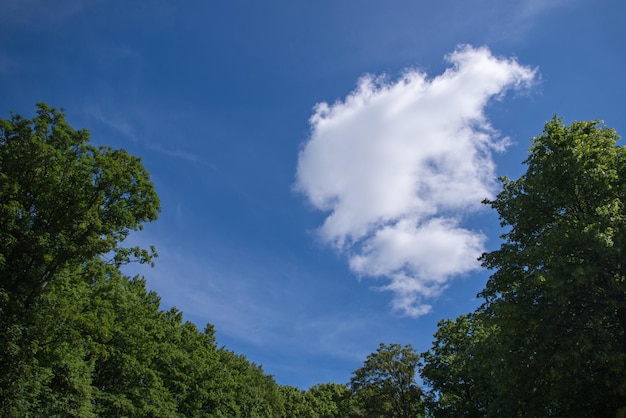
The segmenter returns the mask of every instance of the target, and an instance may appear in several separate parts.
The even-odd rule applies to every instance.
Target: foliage
[[[284,403],[284,417],[318,418],[319,415],[312,404],[311,406],[311,398],[308,393],[292,386],[282,386],[280,390]]]
[[[19,322],[13,322],[7,327],[6,316],[2,315],[2,324],[9,331],[0,337],[4,345],[0,355],[4,363],[3,372],[0,376],[0,416],[64,416],[87,417],[93,416],[90,401],[92,397],[91,376],[93,360],[88,353],[98,351],[89,335],[94,329],[95,323],[81,312],[88,304],[89,287],[77,278],[77,274],[70,274],[66,281],[54,281],[43,295],[33,302],[32,306],[21,318]]]
[[[67,415],[87,416],[88,404],[79,398],[90,393],[89,374],[92,361],[88,354],[90,347],[82,332],[89,319],[81,318],[90,290],[83,285],[73,286],[83,270],[96,258],[109,255],[117,266],[136,257],[139,262],[150,262],[153,252],[137,248],[124,248],[119,246],[131,230],[140,229],[143,222],[154,220],[159,210],[159,203],[148,174],[138,158],[129,156],[125,151],[106,147],[96,148],[88,144],[89,134],[86,130],[76,131],[65,122],[63,113],[39,103],[36,117],[31,120],[13,114],[10,120],[0,119],[0,343],[4,348],[0,354],[0,385],[1,409],[11,415],[27,416],[34,407],[37,412],[64,410]]]
[[[381,343],[377,351],[369,355],[361,368],[353,372],[350,384],[355,397],[359,403],[361,416],[370,417],[393,417],[404,418],[421,416],[423,412],[422,392],[415,380],[416,368],[419,361],[419,355],[415,353],[411,345],[402,346],[398,344],[385,345]]]
[[[596,121],[574,123],[567,127],[556,117],[546,124],[543,134],[533,139],[525,174],[517,180],[502,179],[503,189],[493,201],[485,201],[499,213],[502,226],[506,228],[500,248],[482,256],[483,266],[495,270],[481,294],[485,302],[474,314],[441,323],[432,349],[422,355],[425,361],[422,372],[435,397],[434,415],[475,416],[625,416],[626,411],[626,268],[624,253],[626,246],[626,162],[623,148],[615,143],[619,138],[615,131]]]
[[[494,397],[494,382],[500,369],[493,351],[494,343],[492,339],[497,333],[496,328],[487,326],[480,314],[462,315],[454,321],[448,319],[439,322],[432,348],[422,354],[423,362],[420,369],[421,376],[430,388],[429,398],[427,402],[430,415],[437,417],[480,417],[485,416]]]
[[[32,301],[48,283],[58,277],[67,266],[83,263],[98,255],[112,254],[116,263],[127,261],[131,255],[136,255],[142,261],[150,261],[150,252],[137,248],[121,248],[120,244],[131,230],[140,229],[143,222],[156,220],[159,203],[148,174],[138,158],[130,156],[123,150],[89,145],[89,133],[85,130],[74,131],[65,121],[64,114],[39,103],[36,117],[31,120],[13,114],[11,120],[0,119],[0,261],[3,273],[1,287],[10,297],[10,302],[25,305]]]
[[[306,392],[319,418],[345,418],[353,415],[354,405],[352,394],[350,388],[346,385],[334,383],[326,383],[313,386]]]
[[[222,367],[222,373],[216,376],[217,389],[222,397],[216,409],[216,416],[225,417],[268,417],[281,416],[283,407],[280,389],[272,377],[263,373],[262,367],[250,362],[243,356],[223,348],[218,351],[220,367]]]
[[[509,372],[509,387],[516,386],[516,410],[544,415],[576,415],[615,416],[619,407],[626,407],[626,265],[623,258],[626,245],[626,161],[623,148],[615,143],[619,138],[614,130],[603,127],[598,121],[576,122],[567,127],[556,117],[545,125],[544,134],[535,138],[527,161],[528,170],[518,181],[503,179],[503,190],[490,205],[497,210],[503,225],[511,229],[502,236],[505,240],[500,249],[483,256],[483,265],[495,270],[482,294],[486,300],[483,308],[499,325],[503,356]]]
[[[145,280],[139,277],[129,278],[121,273],[120,266],[130,261],[151,262],[155,249],[124,248],[121,244],[130,232],[141,228],[142,223],[156,218],[160,206],[148,174],[140,160],[121,150],[90,146],[88,132],[74,130],[65,122],[63,113],[40,103],[37,116],[32,121],[13,114],[10,120],[0,119],[0,348],[0,416],[37,417],[41,416],[92,417],[98,416],[161,417],[264,417],[284,415],[284,401],[274,379],[244,357],[217,347],[212,325],[201,332],[175,309],[161,311],[159,295],[146,289]]]

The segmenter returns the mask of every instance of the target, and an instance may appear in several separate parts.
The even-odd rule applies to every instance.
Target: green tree
[[[498,329],[498,354],[501,360],[500,392],[491,409],[507,416],[625,416],[626,411],[626,161],[623,148],[616,143],[619,138],[616,132],[597,121],[575,122],[568,126],[555,117],[545,125],[543,134],[535,138],[525,163],[528,171],[517,180],[502,179],[504,188],[493,201],[486,201],[498,212],[502,226],[507,228],[501,248],[482,256],[483,265],[495,271],[481,294],[485,299],[482,311]]]
[[[422,391],[415,381],[416,369],[419,362],[419,357],[410,344],[403,346],[396,344],[385,345],[381,343],[377,351],[369,355],[361,368],[353,372],[350,384],[353,393],[361,408],[360,416],[369,417],[388,417],[406,418],[423,416],[424,408],[422,397]]]
[[[14,361],[5,367],[0,378],[0,416],[14,416],[27,417],[46,416],[91,417],[93,393],[91,378],[94,360],[91,354],[98,351],[98,344],[93,342],[99,328],[98,319],[84,314],[89,308],[90,288],[77,271],[67,275],[66,280],[53,281],[47,288],[46,292],[33,302],[30,309],[21,317],[21,321],[9,329],[10,333],[0,336],[3,341],[0,357]]]
[[[157,417],[279,417],[285,414],[284,397],[274,379],[244,357],[222,348],[217,348],[213,327],[209,324],[202,333],[175,309],[161,311],[159,295],[147,290],[144,278],[124,276],[119,268],[130,261],[151,262],[155,249],[126,248],[121,245],[130,232],[141,228],[143,222],[154,220],[159,210],[159,203],[148,174],[138,158],[129,155],[124,151],[90,145],[87,130],[76,131],[67,124],[62,113],[41,103],[32,121],[13,114],[10,120],[0,119],[0,371],[0,416],[38,417],[42,416],[89,417],[102,416]],[[307,393],[300,394],[310,408],[315,398]]]
[[[351,389],[346,385],[335,383],[325,383],[312,386],[307,391],[307,396],[313,406],[314,411],[318,414],[319,418],[346,418],[354,415],[354,408]]]
[[[174,416],[177,409],[176,399],[168,389],[164,380],[170,378],[160,371],[161,358],[170,355],[173,348],[167,344],[169,335],[166,315],[159,310],[160,299],[156,293],[146,291],[144,280],[137,277],[130,279],[121,275],[117,269],[108,266],[109,270],[98,285],[95,295],[99,296],[98,303],[103,304],[92,310],[105,313],[109,322],[102,344],[103,350],[99,354],[94,365],[92,385],[95,389],[93,401],[98,416],[130,416],[135,417]]]
[[[182,313],[174,308],[161,314],[164,322],[164,338],[160,343],[158,354],[154,361],[155,368],[157,369],[161,379],[177,405],[177,412],[179,416],[188,418],[211,416],[217,411],[223,396],[220,390],[220,384],[224,371],[219,359],[213,327],[209,324],[201,333],[194,324],[189,322],[183,322]]]
[[[420,373],[430,390],[427,402],[430,417],[482,417],[487,415],[496,393],[495,383],[500,370],[497,352],[498,346],[495,339],[498,335],[496,328],[487,326],[479,313],[459,316],[455,321],[449,320],[440,321],[432,347],[422,354],[423,363],[420,367]]]
[[[85,130],[76,131],[65,122],[64,114],[44,104],[39,104],[36,117],[31,120],[13,114],[10,120],[0,119],[0,267],[2,271],[0,289],[13,304],[27,305],[53,280],[62,276],[62,270],[70,264],[80,264],[96,256],[111,254],[114,262],[120,264],[135,256],[141,261],[150,261],[150,252],[138,248],[121,248],[120,244],[132,230],[141,229],[142,223],[156,219],[159,208],[159,202],[148,173],[139,160],[122,150],[105,147],[97,148],[89,144],[89,133]]]
[[[312,399],[307,392],[291,386],[281,386],[280,391],[283,398],[284,406],[284,418],[319,418],[319,413],[314,408],[311,401]]]
[[[31,120],[13,114],[9,120],[0,119],[0,348],[0,411],[8,416],[33,416],[49,415],[88,416],[92,389],[89,385],[92,358],[94,323],[84,309],[89,309],[90,285],[83,273],[94,260],[108,256],[111,265],[118,266],[133,259],[149,263],[154,253],[137,247],[125,248],[120,245],[130,232],[141,228],[143,222],[155,220],[160,206],[148,174],[140,160],[123,151],[104,147],[97,148],[89,144],[89,133],[85,130],[76,131],[66,123],[63,113],[39,103],[36,117]]]
[[[264,373],[262,367],[254,363],[249,362],[245,356],[237,354],[221,347],[218,351],[219,360],[223,373],[216,376],[215,389],[221,396],[214,415],[221,417],[276,417],[283,416],[284,410],[284,399],[279,385],[277,385],[273,377]]]

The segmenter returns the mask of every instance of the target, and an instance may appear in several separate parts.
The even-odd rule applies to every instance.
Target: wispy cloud
[[[0,52],[0,75],[4,75],[3,76],[11,74],[18,73],[22,66],[22,65],[16,58],[9,55],[3,52]]]
[[[139,129],[136,128],[127,118],[110,113],[106,113],[95,107],[90,107],[87,111],[88,116],[95,119],[100,123],[119,133],[133,142],[145,147],[160,154],[170,157],[183,160],[189,162],[202,162],[198,156],[186,151],[182,149],[166,147],[152,140],[148,140],[138,133]]]
[[[172,149],[166,148],[159,144],[152,143],[147,145],[149,149],[150,149],[159,153],[167,156],[184,160],[190,162],[197,162],[201,161],[199,157],[188,152],[180,149]]]
[[[576,4],[579,0],[555,0],[548,2],[541,0],[523,0],[517,5],[517,9],[514,9],[514,18],[517,23],[524,25],[529,25],[538,17],[546,14],[557,8],[567,6],[567,5],[571,6]]]
[[[78,2],[70,0],[63,0],[53,3],[42,0],[6,0],[0,3],[0,23],[8,25],[16,25],[37,22],[41,19],[46,19],[46,24],[60,24],[82,11],[85,7],[85,2]]]
[[[138,245],[145,248],[156,242],[159,255],[154,268],[136,264],[125,266],[125,273],[131,275],[140,274],[146,276],[149,287],[163,297],[163,309],[175,306],[183,311],[186,318],[193,321],[202,328],[207,322],[215,325],[218,333],[218,343],[223,344],[222,336],[269,351],[279,350],[294,357],[327,356],[337,359],[359,362],[368,354],[364,346],[375,346],[385,330],[385,325],[378,318],[338,309],[325,310],[306,290],[308,283],[314,283],[316,279],[302,272],[298,267],[282,259],[248,253],[245,258],[233,248],[210,248],[211,257],[202,256],[171,242],[166,242],[144,231],[130,235],[127,245]]]
[[[431,309],[425,300],[437,296],[452,277],[478,268],[477,257],[483,252],[485,236],[462,226],[463,217],[480,208],[482,199],[493,195],[495,185],[492,152],[506,147],[506,139],[500,139],[485,117],[484,108],[492,97],[501,97],[507,89],[527,86],[534,80],[535,71],[512,60],[494,57],[488,49],[465,46],[446,56],[452,67],[431,80],[422,72],[409,70],[398,81],[369,75],[360,80],[357,87],[344,101],[318,104],[310,120],[311,135],[299,154],[295,188],[306,196],[315,208],[330,213],[318,231],[320,238],[347,256],[352,270],[359,275],[388,278],[389,283],[381,289],[393,292],[392,309],[416,318]]]
[[[495,40],[500,39],[511,40],[524,38],[531,33],[532,29],[541,24],[541,18],[548,16],[558,9],[564,9],[575,7],[579,0],[553,0],[549,1],[539,0],[524,0],[511,4],[505,4],[501,2],[496,2],[485,10],[492,10],[497,8],[501,8],[502,12],[492,19],[490,23],[490,37]]]
[[[140,142],[140,139],[133,125],[124,118],[114,116],[110,113],[103,112],[99,107],[89,107],[86,111],[87,115],[102,124],[118,132],[135,143]]]

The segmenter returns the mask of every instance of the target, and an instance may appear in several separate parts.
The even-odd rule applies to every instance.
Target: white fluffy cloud
[[[390,283],[381,289],[393,292],[392,308],[415,318],[431,309],[424,301],[439,294],[451,277],[478,268],[476,258],[483,252],[484,236],[461,226],[463,216],[479,208],[482,200],[493,195],[495,184],[492,151],[505,146],[485,117],[484,109],[490,98],[501,96],[508,89],[526,86],[534,80],[535,71],[512,60],[494,57],[488,49],[464,46],[446,57],[452,66],[439,76],[429,79],[423,72],[407,71],[400,79],[391,81],[383,77],[364,76],[357,87],[343,102],[317,104],[310,120],[311,134],[299,155],[295,187],[304,194],[316,208],[329,213],[319,232],[321,238],[348,256],[351,269],[361,276],[386,277]]]

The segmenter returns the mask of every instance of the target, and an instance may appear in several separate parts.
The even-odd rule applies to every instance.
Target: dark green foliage
[[[284,417],[318,418],[319,415],[311,403],[311,399],[307,392],[302,391],[297,388],[289,386],[282,386],[280,390],[284,403]]]
[[[500,416],[613,417],[626,415],[626,161],[623,147],[617,145],[618,135],[598,122],[576,122],[566,127],[560,119],[555,118],[546,124],[543,134],[535,138],[526,162],[528,171],[518,180],[503,179],[503,190],[494,200],[486,202],[498,211],[502,226],[507,228],[500,249],[483,255],[483,266],[495,270],[481,295],[485,301],[476,314],[441,323],[432,349],[423,354],[425,362],[422,372],[437,401],[433,408],[434,416]]]
[[[310,401],[319,418],[346,418],[352,416],[353,412],[355,408],[354,403],[355,399],[352,396],[350,388],[346,385],[334,383],[317,384],[306,391]]]
[[[46,292],[35,300],[19,321],[14,321],[6,328],[10,331],[0,337],[5,345],[1,354],[3,361],[7,362],[0,377],[0,416],[36,417],[41,416],[63,416],[86,417],[93,416],[91,402],[93,391],[91,384],[91,375],[93,364],[93,358],[90,354],[97,350],[91,335],[96,324],[81,312],[88,307],[88,286],[78,278],[76,274],[72,274],[64,281],[56,281],[50,284]],[[6,317],[2,316],[3,326],[7,326]]]
[[[543,135],[535,138],[527,161],[528,171],[517,181],[504,180],[503,190],[491,204],[498,212],[503,225],[512,228],[502,237],[506,240],[499,250],[483,255],[485,267],[496,269],[482,295],[487,299],[483,308],[499,326],[504,361],[509,371],[508,387],[516,387],[516,411],[541,415],[576,416],[615,416],[619,408],[626,407],[626,320],[626,252],[626,161],[623,148],[617,145],[618,135],[598,122],[576,122],[567,127],[555,118],[546,125]]]
[[[138,158],[130,156],[123,150],[116,150],[106,147],[95,148],[89,144],[89,134],[86,130],[75,131],[65,122],[63,114],[41,103],[38,107],[38,116],[30,120],[14,114],[10,120],[0,119],[0,265],[3,273],[1,287],[15,308],[28,304],[43,290],[48,283],[61,275],[64,268],[85,262],[96,256],[111,254],[117,264],[125,261],[134,254],[142,261],[150,261],[150,253],[139,248],[127,249],[120,248],[120,244],[131,230],[141,229],[141,223],[156,219],[159,203],[148,174]]]
[[[219,363],[222,370],[217,377],[217,385],[215,390],[221,395],[215,412],[216,416],[225,417],[277,417],[283,414],[283,404],[280,389],[272,377],[264,374],[261,367],[249,362],[245,357],[221,348],[218,352]]]
[[[103,302],[110,306],[109,312],[111,325],[103,342],[104,351],[95,364],[92,384],[96,390],[94,397],[95,409],[99,416],[173,416],[177,407],[172,395],[166,388],[158,366],[158,358],[167,354],[167,320],[159,309],[159,298],[152,292],[146,292],[144,281],[137,278],[129,280],[124,277],[112,275],[106,278],[107,282],[102,284]]]
[[[89,380],[93,360],[89,352],[91,339],[82,333],[90,320],[83,316],[91,289],[78,279],[93,260],[109,255],[117,265],[136,257],[140,262],[149,262],[152,254],[139,248],[122,248],[120,244],[131,230],[140,229],[142,223],[156,218],[160,206],[148,174],[138,159],[121,150],[94,147],[88,144],[89,138],[87,131],[75,131],[65,122],[63,113],[40,103],[36,117],[31,120],[13,114],[10,120],[0,119],[0,343],[3,348],[0,354],[0,387],[1,411],[10,416],[26,416],[57,415],[88,416],[90,392]]]
[[[459,316],[456,321],[448,320],[439,322],[432,349],[422,354],[423,362],[420,372],[430,390],[429,398],[427,403],[430,415],[437,417],[481,417],[486,415],[493,400],[495,378],[499,371],[499,365],[492,349],[494,343],[491,339],[495,334],[495,329],[486,325],[479,314]]]
[[[15,115],[9,120],[0,120],[0,371],[0,416],[21,417],[273,417],[284,416],[284,401],[278,385],[257,366],[229,351],[217,348],[212,325],[201,332],[175,309],[165,312],[160,310],[158,294],[146,290],[144,279],[125,277],[119,267],[129,261],[150,262],[155,251],[120,246],[131,230],[141,229],[142,223],[156,218],[159,207],[149,176],[139,160],[123,151],[90,146],[87,131],[74,131],[65,121],[62,113],[41,104],[38,108],[38,116],[30,120]]]
[[[281,417],[290,418],[348,418],[356,415],[356,410],[353,397],[350,389],[345,385],[333,383],[326,383],[313,386],[308,391],[302,391],[297,388],[283,385],[280,389],[283,398],[284,406],[284,413]]]
[[[156,218],[160,204],[141,161],[122,150],[90,146],[87,130],[75,131],[65,122],[63,114],[40,103],[36,117],[31,120],[13,114],[10,120],[0,119],[0,370],[0,416],[39,417],[241,417],[330,418],[362,416],[363,408],[373,404],[364,401],[370,394],[386,408],[396,407],[396,398],[384,384],[375,388],[353,381],[354,394],[346,385],[327,383],[304,391],[279,384],[243,356],[217,346],[212,325],[200,332],[194,324],[183,321],[183,314],[175,309],[161,311],[159,295],[147,290],[144,278],[123,276],[119,268],[130,261],[151,262],[155,249],[125,248],[121,245],[130,232]],[[389,346],[368,361],[385,358],[389,367],[400,366],[402,375],[401,402],[413,402],[412,396],[421,394],[413,382],[415,359],[410,347]],[[370,372],[384,375],[388,368]]]
[[[386,417],[409,418],[423,416],[424,408],[422,400],[422,392],[415,380],[416,368],[419,361],[419,356],[410,345],[402,346],[398,344],[385,345],[381,343],[376,352],[369,355],[362,367],[354,372],[350,384],[359,408],[357,416],[370,417]]]

